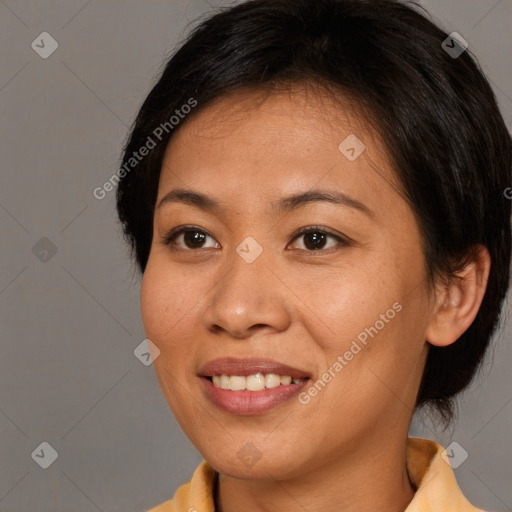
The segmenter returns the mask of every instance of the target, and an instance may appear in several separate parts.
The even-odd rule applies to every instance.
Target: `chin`
[[[249,463],[241,463],[238,459],[226,461],[225,459],[221,460],[217,457],[212,460],[207,459],[210,465],[218,472],[223,475],[242,480],[266,480],[270,478],[275,479],[285,479],[290,477],[289,469],[284,468],[290,464],[277,464],[267,460],[261,459],[253,464]]]
[[[203,456],[214,469],[221,474],[234,478],[244,480],[266,480],[270,478],[281,480],[291,478],[300,471],[297,465],[291,466],[290,461],[296,461],[296,457],[289,453],[278,453],[274,450],[268,450],[266,455],[263,451],[256,448],[252,443],[248,442],[235,451],[232,447],[236,443],[230,443],[230,447],[223,446],[224,450],[229,449],[229,452],[218,450],[214,450],[210,444],[205,450],[199,450]]]

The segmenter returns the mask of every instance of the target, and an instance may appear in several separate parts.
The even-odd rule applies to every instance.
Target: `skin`
[[[184,203],[167,203],[155,210],[153,242],[141,289],[141,307],[146,336],[162,351],[154,364],[164,395],[183,430],[205,459],[220,473],[217,509],[224,512],[281,510],[344,511],[405,510],[415,493],[407,474],[405,450],[408,431],[429,344],[449,345],[472,323],[484,294],[490,261],[484,247],[460,274],[464,279],[431,288],[428,283],[419,227],[410,205],[404,200],[383,144],[347,101],[334,102],[317,88],[294,86],[290,92],[276,91],[266,97],[255,91],[242,91],[220,98],[187,118],[170,141],[164,158],[156,205],[171,190],[178,187],[209,194],[222,204],[215,214]],[[197,375],[202,365],[219,357],[267,357],[312,373],[315,382],[350,348],[352,341],[398,302],[403,308],[306,406],[294,398],[261,415],[244,416],[223,412],[209,400]],[[372,215],[347,206],[315,202],[294,211],[276,214],[269,209],[272,200],[317,187],[344,193],[366,205]],[[316,251],[309,236],[291,237],[298,228],[317,225],[351,241],[346,245],[329,235]],[[202,245],[194,246],[181,233],[167,246],[164,241],[167,232],[180,225],[190,225],[207,235]],[[351,133],[365,143],[367,149],[354,161],[349,161],[337,147]],[[249,265],[235,250],[249,235],[264,249],[261,255]],[[255,445],[262,457],[250,468],[236,455],[248,443]]]

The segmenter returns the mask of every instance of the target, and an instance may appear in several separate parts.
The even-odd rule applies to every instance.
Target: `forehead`
[[[383,200],[382,195],[388,193],[396,195],[400,187],[390,164],[388,155],[376,131],[366,117],[362,116],[354,102],[340,96],[333,98],[332,93],[320,87],[298,87],[272,91],[242,90],[219,97],[186,119],[169,143],[165,153],[160,180],[159,199],[174,186],[199,188],[219,197],[239,198],[241,203],[278,197],[284,194],[324,186],[353,195],[370,204]]]
[[[276,144],[284,144],[288,135],[303,135],[311,139],[312,144],[317,144],[330,135],[337,139],[345,132],[359,134],[361,138],[372,139],[372,143],[379,145],[379,149],[385,151],[371,117],[363,114],[357,102],[337,91],[318,84],[308,84],[292,83],[271,88],[260,89],[245,87],[219,96],[204,106],[199,105],[182,125],[171,141],[185,137],[190,137],[217,140],[224,137],[236,137],[240,129],[239,136],[246,136],[247,132],[243,130],[245,124],[250,123],[265,125],[265,131],[268,139],[272,138]],[[256,131],[247,142],[263,135],[262,131]],[[276,140],[273,135],[280,135]]]

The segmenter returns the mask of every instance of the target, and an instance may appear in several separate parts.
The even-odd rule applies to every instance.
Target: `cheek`
[[[194,298],[191,290],[196,289],[191,282],[192,277],[184,275],[183,271],[177,272],[149,260],[142,279],[140,299],[142,318],[146,334],[149,338],[153,337],[155,343],[165,345],[174,337],[175,331],[181,329],[186,321],[188,312],[192,307]]]
[[[168,380],[163,373],[165,368],[171,370],[173,361],[180,359],[176,353],[177,347],[175,342],[174,325],[182,314],[175,303],[179,301],[175,286],[169,280],[166,273],[158,271],[154,265],[148,262],[147,267],[142,279],[140,299],[142,319],[146,337],[156,345],[160,351],[160,355],[155,361],[154,365],[158,375],[166,381]]]
[[[380,315],[391,309],[390,316],[395,312],[392,308],[393,304],[402,298],[400,277],[393,272],[388,262],[374,258],[370,261],[368,256],[364,256],[358,260],[345,265],[341,268],[336,270],[328,269],[317,283],[326,283],[319,286],[314,286],[315,280],[304,280],[300,282],[302,296],[307,297],[307,305],[329,329],[326,339],[330,340],[331,349],[341,350],[346,342],[355,338],[364,329],[374,325],[376,321],[380,321]]]
[[[425,289],[420,261],[409,260],[407,266],[395,254],[382,252],[370,254],[348,265],[325,280],[329,284],[314,290],[310,283],[302,282],[303,291],[309,286],[308,301],[310,307],[329,329],[324,329],[322,325],[312,319],[308,326],[312,331],[328,367],[332,367],[341,355],[343,368],[340,373],[346,377],[337,379],[333,388],[343,388],[346,398],[351,397],[355,400],[359,394],[363,395],[377,385],[382,387],[372,369],[392,387],[398,380],[403,384],[408,378],[408,372],[416,371],[416,361],[423,345],[422,335],[425,327]],[[354,383],[358,383],[359,393],[354,389]]]
[[[164,293],[165,287],[160,275],[152,269],[154,268],[149,262],[142,279],[140,296],[141,312],[143,322],[146,334],[154,342],[161,337],[163,323],[165,323],[165,313],[168,303],[168,298]]]
[[[160,355],[154,362],[154,367],[166,400],[184,430],[188,416],[195,416],[191,413],[184,414],[192,405],[188,399],[188,394],[182,393],[183,389],[188,388],[190,384],[187,380],[192,373],[188,365],[190,358],[190,350],[189,339],[185,334],[192,328],[186,312],[191,314],[190,307],[184,299],[184,294],[179,291],[192,289],[172,276],[178,275],[164,269],[154,261],[149,261],[142,279],[140,296],[141,312],[146,337],[152,341],[160,350]]]
[[[140,296],[141,312],[146,337],[152,341],[160,350],[160,355],[155,362],[155,368],[160,377],[167,381],[171,377],[166,377],[165,372],[170,372],[173,377],[185,378],[185,375],[192,374],[193,352],[197,349],[192,342],[194,338],[193,333],[198,331],[198,320],[209,288],[200,272],[186,271],[174,268],[155,256],[149,261],[142,279]],[[172,381],[166,384],[172,386]]]

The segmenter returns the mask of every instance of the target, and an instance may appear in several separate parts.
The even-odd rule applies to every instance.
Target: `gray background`
[[[174,420],[161,393],[153,368],[142,364],[132,353],[144,338],[138,296],[140,280],[122,243],[114,209],[114,193],[99,201],[91,193],[115,172],[127,132],[161,65],[198,16],[222,4],[196,0],[106,1],[68,0],[6,0],[0,2],[0,214],[1,238],[0,309],[1,341],[0,378],[0,510],[5,512],[46,511],[105,511],[141,512],[171,497],[201,460]],[[512,359],[510,340],[512,323],[506,320],[479,376],[460,402],[460,418],[454,427],[439,433],[426,420],[414,419],[410,434],[436,439],[446,446],[456,440],[470,456],[455,472],[464,493],[475,505],[500,512],[512,509],[511,479]],[[448,32],[457,31],[466,39],[492,82],[509,129],[512,125],[511,0],[431,0],[422,3]],[[46,30],[60,45],[50,57],[44,60],[30,47],[33,40]],[[30,455],[45,440],[58,452],[58,459],[47,469],[42,469]]]

